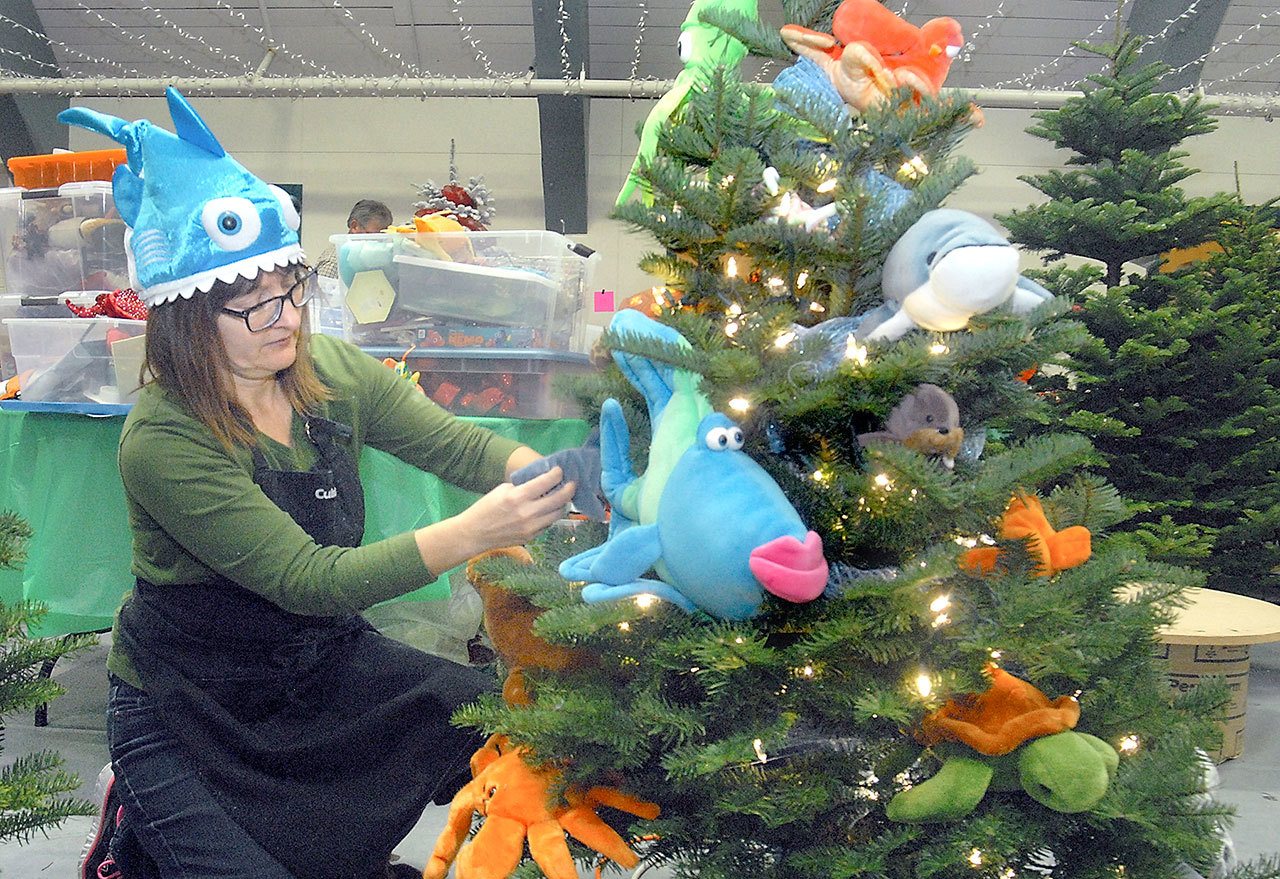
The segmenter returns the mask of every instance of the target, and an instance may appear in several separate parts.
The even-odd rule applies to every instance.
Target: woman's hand
[[[561,483],[563,476],[561,468],[556,467],[518,486],[505,482],[481,497],[466,510],[450,518],[416,530],[415,537],[423,562],[430,571],[438,575],[487,550],[526,543],[563,516],[575,490],[574,482]]]
[[[525,543],[536,536],[564,515],[576,489],[574,482],[561,483],[563,472],[558,466],[520,485],[504,482],[483,496],[460,515],[483,544],[475,554],[488,550]]]

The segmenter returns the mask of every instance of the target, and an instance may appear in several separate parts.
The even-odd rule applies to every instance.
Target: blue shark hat
[[[116,167],[112,181],[115,206],[128,227],[126,242],[131,282],[149,307],[208,291],[216,281],[232,282],[304,260],[298,234],[301,219],[290,197],[281,188],[265,183],[228,155],[202,119],[176,89],[168,87],[165,95],[177,135],[143,120],[131,122],[83,108],[70,108],[59,113],[59,121],[98,132],[125,146],[127,164]]]

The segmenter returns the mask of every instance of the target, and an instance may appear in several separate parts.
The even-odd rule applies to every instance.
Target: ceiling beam
[[[1231,0],[1199,0],[1193,5],[1195,12],[1185,18],[1180,17],[1187,11],[1185,0],[1135,0],[1128,21],[1128,29],[1134,33],[1153,37],[1168,29],[1165,38],[1150,45],[1144,50],[1144,57],[1169,64],[1171,70],[1160,82],[1168,92],[1192,88],[1200,82],[1205,56],[1214,45],[1222,22]]]
[[[538,94],[545,228],[567,235],[587,232],[587,199],[588,185],[587,136],[589,113],[589,98],[582,94],[571,94],[572,81],[584,78],[589,65],[587,0],[532,0],[535,55],[533,74],[539,78],[561,82],[561,93]]]
[[[0,95],[0,159],[4,162],[15,156],[46,154],[57,148],[67,149],[69,142],[69,129],[56,120],[57,113],[69,106],[68,98],[55,93],[46,94],[10,92]],[[61,72],[49,43],[18,27],[9,26],[5,39],[5,47],[15,54],[6,53],[0,57],[0,67],[21,77],[57,78]],[[43,23],[30,0],[10,0],[5,6],[5,15],[36,34],[44,33]]]

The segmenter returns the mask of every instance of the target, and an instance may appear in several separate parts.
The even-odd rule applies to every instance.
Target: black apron
[[[213,583],[158,586],[141,580],[120,614],[119,637],[168,727],[189,750],[203,777],[232,818],[299,879],[369,879],[384,876],[389,852],[411,829],[430,800],[444,801],[468,775],[468,759],[484,739],[479,733],[450,726],[451,711],[495,686],[480,672],[422,652],[380,635],[358,614],[330,617],[298,616],[226,579]],[[356,546],[363,535],[363,493],[352,454],[344,445],[350,428],[310,416],[306,430],[319,455],[311,471],[272,471],[256,447],[254,482],[321,545]]]

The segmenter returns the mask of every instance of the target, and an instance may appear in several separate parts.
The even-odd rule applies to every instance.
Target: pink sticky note
[[[614,299],[614,291],[610,290],[599,290],[594,292],[594,311],[598,313],[603,312],[612,312],[615,310]]]

